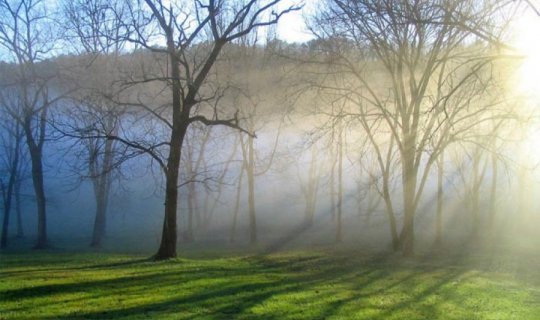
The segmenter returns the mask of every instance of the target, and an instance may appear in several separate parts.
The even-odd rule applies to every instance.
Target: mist
[[[220,81],[243,89],[230,88],[219,101],[225,106],[235,108],[242,116],[241,125],[248,133],[225,127],[194,127],[189,130],[181,165],[186,171],[180,178],[177,213],[180,246],[195,242],[245,247],[250,243],[249,192],[245,171],[249,134],[253,134],[254,201],[257,223],[257,245],[264,247],[288,238],[291,246],[331,245],[336,244],[338,187],[341,186],[341,241],[348,245],[373,246],[380,250],[391,250],[388,214],[384,200],[381,168],[377,164],[377,157],[352,105],[346,115],[333,116],[326,109],[336,93],[321,90],[325,69],[308,62],[320,53],[309,51],[308,45],[279,43],[279,47],[230,45],[224,59],[218,63]],[[481,236],[538,238],[528,229],[538,218],[536,203],[531,200],[538,191],[538,155],[531,153],[537,123],[533,107],[523,115],[514,105],[524,97],[515,96],[502,103],[516,117],[507,119],[495,136],[489,128],[478,128],[479,141],[452,143],[445,150],[444,162],[442,231],[445,243],[469,242],[477,215],[483,230]],[[84,138],[72,115],[79,107],[76,96],[56,103],[44,157],[44,179],[47,192],[48,226],[53,244],[85,247],[92,233],[96,207]],[[104,249],[110,245],[117,250],[135,251],[142,248],[147,251],[158,245],[163,217],[164,180],[154,160],[147,155],[116,142],[117,153],[107,208],[107,228]],[[425,250],[431,249],[435,239],[437,202],[437,170],[435,166],[428,175],[415,218],[417,245]],[[131,140],[139,139],[149,146],[166,137],[166,128],[151,119],[135,106],[126,106],[117,124]],[[32,182],[27,175],[22,181],[22,224],[28,241],[36,236],[35,199],[32,195]],[[388,167],[390,201],[393,205],[398,231],[403,225],[403,191],[399,184],[400,165],[394,154]],[[101,65],[86,66],[88,57],[58,57],[54,64],[84,65],[89,75],[78,80],[92,82],[93,73],[103,72]],[[129,67],[155,63],[153,54],[141,52],[137,56],[123,55],[118,58]],[[372,134],[382,154],[398,151],[389,147],[391,137],[386,130],[380,129]],[[154,101],[167,98],[145,87],[138,95]],[[341,181],[338,181],[338,134],[342,139]],[[496,157],[499,172],[494,178],[492,157]],[[242,65],[230,65],[238,54],[242,57]],[[381,78],[376,87],[385,88],[389,83]],[[8,234],[16,234],[16,223],[11,223]],[[482,141],[496,140],[496,150]],[[496,184],[496,194],[491,194],[492,184]],[[308,61],[303,65],[295,64],[300,59]],[[185,233],[192,233],[192,239],[185,239]],[[62,93],[64,88],[52,89]]]
[[[1,257],[6,260],[9,316],[20,317],[19,301],[29,302],[24,311],[36,317],[62,318],[205,317],[215,318],[280,316],[294,309],[299,296],[325,292],[328,299],[289,315],[293,318],[419,318],[484,318],[500,312],[506,301],[475,313],[476,300],[452,316],[442,302],[427,311],[428,299],[468,290],[460,280],[471,278],[474,299],[509,286],[523,289],[518,315],[527,318],[538,310],[538,287],[537,272],[540,214],[540,147],[539,48],[534,30],[540,30],[538,10],[530,1],[376,1],[366,0],[124,1],[82,0],[57,2],[0,0],[0,189],[2,209]],[[76,303],[62,312],[33,309],[34,284],[15,277],[21,268],[30,272],[65,269],[76,292],[89,288],[104,304],[111,301],[99,283],[121,283],[125,272],[149,292],[149,303],[132,300],[92,311]],[[384,302],[395,286],[403,290],[382,308],[352,303],[367,298]],[[249,294],[242,308],[227,300],[222,308],[213,300],[231,295]],[[80,282],[77,269],[94,279],[115,271],[114,279]],[[158,283],[183,296],[160,296]],[[125,286],[131,297],[142,297],[141,290]],[[177,305],[194,302],[181,317]],[[214,281],[220,282],[200,297],[192,294],[213,286]],[[202,278],[210,284],[188,287]],[[373,282],[381,289],[363,292]],[[263,277],[246,282],[244,275]],[[411,272],[396,284],[392,279]],[[50,292],[66,293],[54,285]],[[406,291],[414,285],[419,295]],[[226,276],[240,277],[229,284]],[[342,289],[330,292],[334,282]],[[290,275],[294,285],[284,284]]]

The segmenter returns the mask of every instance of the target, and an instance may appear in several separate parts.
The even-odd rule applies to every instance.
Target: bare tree
[[[57,69],[52,62],[44,62],[43,59],[48,57],[54,49],[56,35],[54,31],[54,25],[49,14],[46,9],[48,2],[39,0],[28,0],[22,1],[0,0],[0,46],[10,61],[16,64],[12,70],[12,77],[2,85],[15,95],[14,99],[3,96],[2,99],[11,117],[20,123],[24,133],[32,165],[32,177],[37,204],[38,227],[36,248],[45,248],[47,244],[47,228],[46,201],[43,171],[43,148],[46,140],[47,122],[50,107],[62,97],[61,93],[53,91],[51,87],[52,81],[57,78]],[[7,101],[17,101],[11,105]]]
[[[126,104],[139,105],[170,129],[169,139],[151,146],[117,136],[108,135],[110,139],[115,139],[146,152],[159,164],[165,175],[165,215],[161,243],[155,258],[164,259],[176,256],[177,226],[177,211],[180,161],[182,153],[182,147],[188,127],[193,123],[198,122],[207,125],[223,125],[241,130],[238,116],[224,107],[213,103],[224,92],[218,87],[212,86],[210,80],[212,71],[225,45],[259,28],[276,24],[284,14],[301,8],[293,5],[280,11],[277,7],[282,1],[278,0],[268,1],[225,1],[221,0],[195,1],[157,1],[147,0],[138,2],[128,2],[128,18],[124,23],[129,32],[118,37],[150,51],[167,61],[163,74],[154,76],[147,74],[129,81],[135,85],[161,83],[170,96],[167,112],[160,114],[147,103],[127,100]],[[160,152],[156,151],[161,147],[167,150]],[[233,113],[227,117],[228,112]]]
[[[441,152],[439,158],[437,161],[437,197],[436,212],[435,235],[435,245],[440,246],[442,245],[442,224],[443,218],[444,196],[444,152]]]
[[[316,208],[318,196],[318,191],[320,186],[322,162],[320,161],[318,156],[319,152],[316,145],[312,143],[308,149],[310,156],[308,162],[307,176],[303,178],[303,173],[300,167],[298,167],[298,177],[302,194],[305,202],[304,219],[304,224],[307,226],[312,226]]]
[[[185,175],[184,180],[189,183],[185,186],[187,189],[186,195],[187,209],[187,225],[182,237],[185,242],[194,242],[194,218],[197,228],[201,228],[202,220],[197,185],[206,183],[206,177],[201,176],[207,172],[203,172],[203,166],[207,163],[204,161],[206,148],[211,136],[212,132],[211,128],[192,126],[187,134],[189,139],[185,141],[182,163],[183,161]]]
[[[488,94],[493,57],[486,42],[495,43],[499,32],[493,29],[493,11],[497,9],[488,1],[414,1],[331,0],[316,18],[314,30],[323,38],[331,36],[342,40],[333,61],[333,66],[339,68],[350,81],[348,86],[337,88],[351,105],[363,108],[357,114],[360,119],[368,117],[380,121],[383,128],[388,131],[398,150],[401,173],[402,205],[404,212],[404,219],[399,241],[406,256],[414,253],[414,220],[430,171],[443,149],[471,124],[466,122],[472,117],[476,119],[475,125],[491,120],[488,110],[499,102]],[[376,58],[375,62],[367,60],[356,52],[365,52],[367,48]]]
[[[125,112],[125,107],[113,103],[109,97],[115,97],[118,87],[114,84],[118,79],[118,70],[117,65],[126,42],[118,40],[119,34],[125,34],[126,31],[121,21],[127,18],[125,15],[127,11],[125,3],[100,0],[64,1],[62,7],[63,19],[66,23],[64,37],[80,55],[79,62],[82,66],[75,69],[80,83],[77,92],[72,95],[73,105],[68,105],[67,116],[71,121],[67,135],[80,141],[84,151],[78,155],[83,159],[87,168],[77,169],[83,179],[88,179],[92,182],[96,206],[94,225],[92,235],[91,246],[99,247],[106,232],[107,210],[111,186],[115,172],[119,170],[123,159],[130,158],[123,156],[117,141],[96,136],[91,132],[87,132],[87,128],[97,126],[107,135],[116,135],[122,116]]]
[[[341,242],[343,235],[342,231],[343,201],[343,166],[346,141],[346,136],[344,120],[342,112],[342,108],[334,108],[334,103],[332,104],[332,110],[329,116],[330,124],[328,142],[330,145],[326,148],[329,150],[331,162],[330,171],[330,177],[329,181],[330,187],[330,200],[331,214],[336,223],[336,242]],[[342,103],[342,100],[337,101]]]
[[[22,228],[19,203],[20,199],[19,188],[22,178],[22,173],[23,163],[21,145],[22,147],[24,135],[20,123],[11,121],[10,117],[5,114],[3,109],[0,114],[2,114],[4,120],[1,125],[0,140],[2,153],[0,155],[0,171],[2,174],[0,181],[0,190],[3,202],[3,215],[0,245],[0,248],[5,248],[8,243],[8,234],[10,217],[12,206],[12,201],[15,195],[17,214],[17,235],[22,237]],[[7,178],[6,182],[3,177]]]
[[[250,243],[257,243],[257,205],[256,186],[258,177],[265,175],[272,167],[280,139],[284,118],[289,110],[290,103],[285,84],[290,83],[290,79],[286,79],[285,73],[280,67],[283,60],[271,55],[268,42],[273,40],[273,30],[269,27],[265,46],[258,45],[258,34],[254,33],[240,38],[230,57],[236,61],[232,63],[228,71],[231,75],[231,86],[235,88],[232,98],[233,104],[241,106],[239,114],[244,120],[243,125],[246,130],[252,133],[256,133],[264,142],[258,145],[254,135],[246,137],[238,131],[238,138],[240,147],[242,165],[238,180],[240,184],[246,174],[246,179]],[[240,202],[234,212],[230,238],[234,239],[237,218]],[[237,192],[241,192],[243,185],[237,185]],[[269,89],[268,82],[275,84]],[[275,95],[279,91],[279,98]],[[240,201],[240,194],[236,199]]]
[[[250,241],[252,244],[257,242],[257,219],[255,198],[255,184],[256,178],[265,174],[269,171],[273,163],[280,137],[282,121],[282,118],[278,125],[272,144],[267,154],[263,154],[261,150],[257,150],[255,142],[255,136],[251,135],[246,138],[239,136],[243,164],[242,167],[245,171],[247,182],[248,212],[249,220],[249,227]],[[271,122],[269,119],[270,115],[266,114],[265,117],[261,117],[260,104],[254,99],[250,97],[246,112],[244,110],[245,118],[245,125],[247,130],[254,133],[262,131],[263,127]],[[264,118],[266,122],[260,121]]]

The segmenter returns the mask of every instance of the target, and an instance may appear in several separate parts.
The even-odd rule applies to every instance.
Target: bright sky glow
[[[306,42],[314,38],[307,29],[305,24],[304,17],[315,10],[315,6],[320,0],[305,0],[304,8],[300,11],[292,12],[282,17],[278,25],[277,30],[278,36],[280,39],[290,43],[299,42]],[[299,2],[298,0],[286,0],[281,6],[282,9]]]
[[[513,45],[519,52],[519,53],[524,55],[524,59],[518,71],[518,89],[520,93],[530,96],[531,98],[540,99],[540,17],[530,10],[523,15],[521,15],[515,24],[516,31]]]
[[[511,44],[523,58],[518,68],[515,72],[515,85],[514,89],[518,95],[526,99],[521,106],[526,113],[535,111],[540,105],[540,17],[532,10],[527,10],[522,14],[520,14],[512,24],[513,38]],[[521,161],[524,166],[528,168],[537,168],[540,164],[540,146],[538,121],[529,125],[531,126],[521,136]],[[535,179],[538,179],[537,170]]]

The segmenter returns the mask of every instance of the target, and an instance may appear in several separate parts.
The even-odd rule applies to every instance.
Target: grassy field
[[[347,251],[318,250],[314,251],[294,251],[262,255],[217,253],[189,255],[171,261],[151,262],[146,256],[91,253],[74,253],[57,251],[39,252],[32,251],[3,253],[0,257],[0,319],[92,319],[96,318],[145,319],[149,318],[166,319],[540,319],[540,260],[517,255],[502,255],[458,254],[439,256],[428,255],[406,260],[398,255],[369,254]]]

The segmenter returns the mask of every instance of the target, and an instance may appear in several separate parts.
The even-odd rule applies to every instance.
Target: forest
[[[537,319],[540,312],[540,205],[534,200],[540,193],[540,43],[540,4],[535,1],[471,0],[169,0],[0,0],[0,193],[1,197],[0,282],[0,319]],[[292,36],[301,29],[302,39]]]

